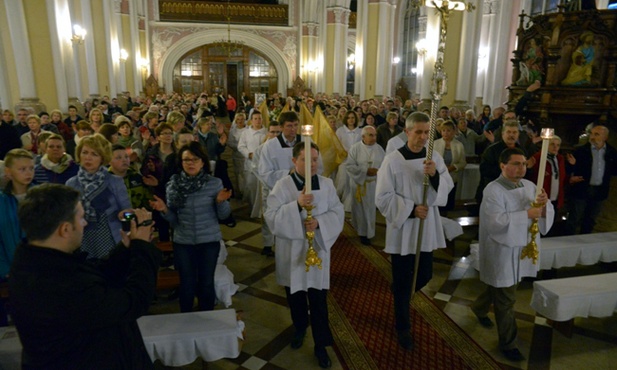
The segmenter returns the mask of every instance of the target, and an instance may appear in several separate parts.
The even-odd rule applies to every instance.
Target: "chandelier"
[[[225,16],[227,23],[227,39],[222,39],[214,42],[214,46],[222,49],[227,55],[229,57],[237,51],[243,49],[244,45],[243,41],[231,41],[231,25],[230,4],[230,0],[227,0],[227,4],[226,9]]]

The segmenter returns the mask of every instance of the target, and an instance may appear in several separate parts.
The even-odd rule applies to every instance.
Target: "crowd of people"
[[[431,128],[428,112],[418,110],[419,101],[391,98],[356,101],[351,95],[336,97],[319,94],[285,98],[277,93],[257,105],[244,94],[237,102],[231,95],[160,94],[152,99],[124,96],[128,106],[121,108],[117,98],[86,101],[84,119],[72,105],[65,116],[58,110],[37,113],[29,109],[3,110],[0,125],[0,159],[3,165],[0,198],[0,281],[10,281],[23,272],[11,267],[20,243],[31,248],[51,236],[47,234],[32,238],[31,218],[19,214],[17,206],[34,202],[28,193],[46,183],[64,185],[79,192],[79,201],[71,200],[71,210],[83,211],[79,245],[87,260],[97,265],[110,259],[122,243],[129,245],[121,225],[136,214],[152,219],[160,241],[173,241],[175,264],[180,276],[179,303],[181,312],[193,311],[196,296],[199,310],[211,310],[215,307],[214,272],[222,238],[220,225],[236,226],[229,202],[231,196],[251,205],[251,217],[262,218],[263,255],[275,258],[277,282],[285,288],[295,330],[291,348],[301,347],[310,321],[319,366],[326,368],[332,364],[325,348],[333,343],[327,319],[326,293],[329,288],[330,249],[341,232],[347,211],[361,243],[370,246],[375,235],[376,209],[386,218],[385,252],[392,256],[394,311],[398,343],[407,350],[413,349],[409,311],[413,274],[417,275],[416,291],[426,285],[432,276],[432,251],[445,246],[442,218],[455,208],[455,194],[468,161],[480,162],[480,182],[476,195],[480,220],[480,277],[489,287],[472,308],[483,326],[493,326],[487,315],[489,304],[495,304],[501,349],[507,358],[521,361],[522,355],[515,346],[516,328],[513,313],[513,292],[523,276],[536,275],[532,267],[525,265],[526,272],[517,268],[521,260],[512,252],[528,242],[517,237],[532,218],[544,219],[542,233],[550,231],[554,213],[568,215],[563,227],[551,229],[552,234],[591,233],[603,200],[608,197],[610,178],[617,173],[617,151],[607,143],[609,129],[599,124],[590,129],[589,142],[564,155],[560,153],[561,138],[554,136],[550,143],[545,174],[538,174],[542,140],[537,123],[519,121],[523,107],[540,84],[533,83],[514,110],[484,106],[480,114],[443,106],[439,109],[433,157],[428,161],[426,146]],[[347,157],[329,177],[322,177],[326,149],[313,144],[307,154],[298,129],[304,109],[312,115],[323,114],[332,132],[347,153]],[[315,247],[324,267],[305,272],[306,231],[315,234]],[[545,176],[544,189],[537,197],[532,187],[538,176]],[[221,155],[230,146],[233,174]],[[21,261],[41,255],[30,250],[21,254]],[[311,178],[306,180],[305,162],[310,160]],[[307,221],[306,207],[313,208],[313,219]],[[27,318],[16,315],[17,329]],[[73,195],[63,188],[41,187]],[[417,246],[420,226],[424,236]],[[74,239],[66,253],[75,251]],[[16,290],[26,286],[19,281]],[[535,200],[541,207],[529,205]]]

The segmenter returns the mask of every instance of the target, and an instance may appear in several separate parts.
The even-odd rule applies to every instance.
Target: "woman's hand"
[[[168,209],[167,205],[165,203],[162,199],[155,195],[154,196],[154,200],[150,200],[149,203],[151,207],[155,210],[163,213],[167,213]]]
[[[221,203],[227,200],[231,197],[232,193],[232,190],[230,189],[225,189],[227,188],[223,189],[217,194],[216,201],[217,203]]]

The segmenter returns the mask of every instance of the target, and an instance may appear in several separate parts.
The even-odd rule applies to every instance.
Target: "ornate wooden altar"
[[[562,137],[564,144],[575,144],[586,125],[592,122],[601,122],[614,131],[617,125],[617,11],[603,10],[594,10],[571,12],[561,12],[530,17],[524,13],[520,15],[517,48],[514,52],[512,84],[509,88],[510,92],[509,104],[512,109],[529,85],[539,78],[542,83],[542,88],[536,92],[527,109],[526,118],[542,122],[556,129],[556,134]]]

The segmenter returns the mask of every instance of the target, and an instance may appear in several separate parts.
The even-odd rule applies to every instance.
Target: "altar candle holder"
[[[312,177],[311,170],[311,164],[312,160],[311,155],[311,137],[313,133],[313,125],[303,125],[301,128],[301,133],[304,138],[305,169],[305,194],[311,194],[312,191],[311,186],[312,185],[311,181]],[[321,271],[322,267],[322,261],[319,257],[313,246],[314,238],[315,234],[314,231],[307,231],[306,235],[308,243],[308,248],[305,263],[307,273],[311,266],[317,266]],[[310,221],[313,219],[312,214],[313,205],[306,205],[304,207],[307,213],[306,221]]]
[[[547,160],[548,148],[550,141],[554,135],[554,129],[550,128],[543,128],[541,132],[541,137],[543,141],[538,173],[538,177],[536,189],[536,199],[541,194],[543,186]],[[521,253],[521,259],[527,258],[531,258],[533,264],[536,264],[538,259],[539,253],[536,241],[536,238],[539,231],[538,222],[538,218],[532,220],[532,223],[529,229],[530,236],[530,240],[526,247],[524,247]],[[532,207],[541,207],[540,203],[536,203],[534,198],[532,203]]]

